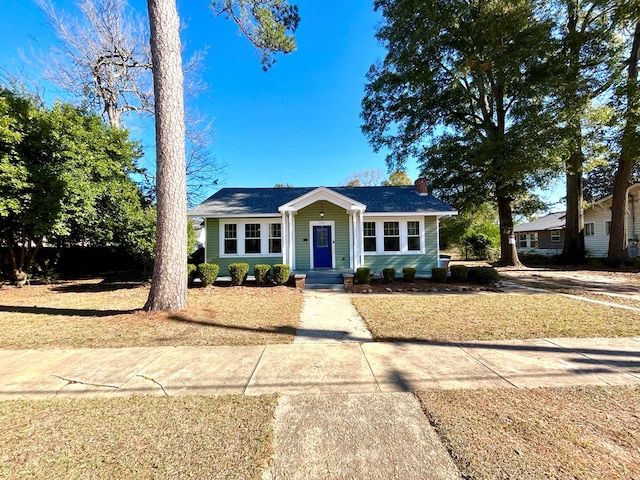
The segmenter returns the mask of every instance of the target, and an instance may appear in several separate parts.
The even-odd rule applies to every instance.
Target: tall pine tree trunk
[[[503,197],[497,198],[498,208],[499,220],[501,251],[501,256],[499,264],[502,266],[520,266],[521,264],[518,256],[516,243],[514,238],[511,198]]]
[[[156,157],[157,237],[152,285],[144,310],[178,310],[187,306],[187,267],[186,263],[187,241],[185,139],[182,60],[179,33],[179,20],[175,0],[148,0],[148,5],[154,85],[156,130]]]
[[[621,142],[621,148],[618,166],[614,179],[614,183],[611,212],[612,212],[608,253],[608,262],[613,265],[618,265],[627,259],[626,243],[628,198],[628,190],[631,183],[631,175],[634,164],[639,158],[638,148],[640,148],[637,130],[640,125],[640,115],[638,111],[640,104],[640,95],[638,89],[638,62],[640,54],[640,22],[637,22],[635,28],[627,69],[628,73],[626,89],[625,125]]]

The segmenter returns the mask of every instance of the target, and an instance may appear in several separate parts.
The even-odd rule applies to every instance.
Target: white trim
[[[441,216],[456,215],[458,214],[457,210],[455,211],[448,211],[444,212],[430,211],[404,212],[364,212],[365,217],[408,217],[422,216],[420,217],[429,216]]]
[[[287,203],[282,205],[278,208],[279,212],[288,211],[297,211],[318,201],[326,201],[335,204],[336,206],[344,208],[348,211],[354,211],[359,210],[364,211],[367,206],[363,204],[330,189],[326,187],[319,187]]]
[[[201,215],[188,215],[188,217],[195,218],[204,218],[225,220],[229,219],[242,218],[280,218],[282,214],[278,213],[264,213],[260,214],[244,214],[222,215],[209,215],[205,216]]]
[[[267,221],[264,219],[261,221],[247,221],[247,219],[221,219],[219,222],[219,258],[233,258],[237,257],[250,258],[267,258],[282,257],[284,261],[284,248],[281,235],[281,253],[269,253],[270,224],[280,222]],[[260,253],[245,253],[245,224],[260,224]],[[236,224],[236,231],[237,253],[225,253],[224,248],[225,246],[224,225]]]
[[[426,250],[425,227],[425,219],[421,216],[414,216],[410,217],[403,217],[402,219],[395,217],[377,217],[376,220],[364,218],[363,222],[376,222],[376,251],[364,251],[364,233],[363,228],[360,234],[363,244],[362,250],[363,256],[390,255],[420,255],[425,254]],[[399,235],[400,251],[384,251],[384,222],[390,222],[398,222],[399,226]],[[420,241],[420,250],[408,250],[408,241],[407,222],[416,221],[419,223]]]
[[[323,220],[319,221],[309,221],[309,235],[310,243],[309,241],[310,253],[310,268],[315,270],[313,250],[314,245],[313,232],[313,226],[330,226],[332,234],[330,241],[332,252],[332,264],[331,268],[335,269],[335,237],[336,233],[335,226],[335,221],[331,220]]]

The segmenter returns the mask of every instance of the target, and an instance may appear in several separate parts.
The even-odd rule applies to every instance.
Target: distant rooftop
[[[530,222],[519,225],[514,228],[514,232],[518,233],[521,232],[525,232],[549,230],[560,230],[565,228],[565,212],[553,212],[555,213],[550,213],[540,218]]]

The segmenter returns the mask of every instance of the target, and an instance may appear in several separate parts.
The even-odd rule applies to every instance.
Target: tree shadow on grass
[[[0,312],[48,315],[76,316],[91,317],[104,317],[130,314],[140,310],[141,309],[117,310],[78,309],[68,308],[62,308],[40,307],[35,306],[31,307],[25,306],[0,305]]]
[[[296,328],[288,325],[284,325],[269,327],[253,327],[241,325],[233,325],[217,323],[212,321],[198,320],[175,314],[168,317],[168,319],[176,322],[185,323],[207,327],[212,327],[224,329],[244,331],[258,333],[277,334],[294,336],[296,332]]]
[[[52,288],[52,291],[64,293],[94,293],[109,292],[126,289],[133,289],[138,288],[144,285],[144,282],[111,282],[103,281],[97,284],[79,284],[75,283],[66,285],[62,285]]]

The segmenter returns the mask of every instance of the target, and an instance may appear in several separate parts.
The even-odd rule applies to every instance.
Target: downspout
[[[359,238],[358,236],[359,242],[360,262],[360,266],[365,266],[364,255],[364,236],[363,238],[364,230],[364,210],[360,210],[359,213],[360,222],[359,223]]]
[[[631,229],[633,239],[636,240],[637,238],[636,221],[634,197],[633,195],[629,195],[631,202],[630,200],[631,208],[631,223],[632,231]],[[627,233],[627,237],[629,237],[628,232]]]

